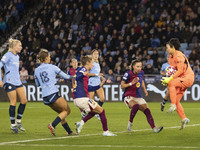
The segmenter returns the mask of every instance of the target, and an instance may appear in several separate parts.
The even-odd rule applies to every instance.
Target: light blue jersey
[[[161,70],[162,71],[166,71],[167,67],[169,67],[171,65],[167,62],[163,64]]]
[[[89,77],[89,81],[88,85],[93,86],[97,86],[101,83],[101,79],[99,78],[102,78],[98,75],[94,75],[96,76],[91,76]],[[95,62],[94,61],[94,66],[92,68],[89,72],[89,73],[98,74],[100,73],[100,67],[99,63]]]
[[[34,78],[35,76],[35,81],[37,86],[41,86],[42,90],[42,97],[45,97],[50,95],[59,91],[57,84],[56,86],[57,81],[56,78],[56,74],[58,74],[64,78],[67,79],[71,78],[69,77],[71,76],[67,75],[56,66],[51,64],[43,63],[40,66],[35,69]]]
[[[16,86],[22,85],[22,83],[20,79],[19,68],[19,56],[12,53],[13,52],[8,51],[2,58],[0,62],[0,69],[4,66],[5,73],[4,74],[4,78],[3,80],[4,84],[7,83],[9,83]],[[0,80],[2,80],[1,75],[1,71],[0,74]]]

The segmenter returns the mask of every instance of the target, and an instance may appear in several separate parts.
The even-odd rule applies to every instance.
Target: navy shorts
[[[43,96],[43,101],[45,105],[47,105],[55,103],[55,101],[61,97],[58,92],[56,93],[54,93],[48,96],[44,97]]]
[[[23,87],[23,85],[16,86],[12,84],[8,83],[5,83],[3,86],[4,90],[7,92],[13,91],[17,89],[18,88]]]
[[[99,89],[100,89],[100,85],[96,86],[94,86],[88,85],[88,92],[93,92]]]

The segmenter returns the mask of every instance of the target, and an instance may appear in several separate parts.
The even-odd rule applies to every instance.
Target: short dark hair
[[[180,42],[178,38],[171,38],[169,42],[166,43],[169,44],[172,49],[173,45],[175,49],[178,50],[180,49]]]

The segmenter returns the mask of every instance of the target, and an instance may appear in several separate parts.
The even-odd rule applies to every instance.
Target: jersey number
[[[48,76],[47,78],[48,73],[46,71],[42,71],[44,72],[40,73],[41,80],[44,84],[44,82],[48,82],[49,80]]]

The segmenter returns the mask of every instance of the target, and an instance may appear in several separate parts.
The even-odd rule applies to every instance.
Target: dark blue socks
[[[62,123],[63,128],[69,133],[67,134],[71,134],[72,132],[67,122],[63,124]]]
[[[58,115],[55,120],[52,122],[52,126],[55,128],[61,121],[60,117]]]
[[[11,124],[15,124],[15,110],[16,106],[14,106],[10,105],[9,109],[9,113]]]
[[[17,119],[21,119],[23,115],[25,108],[26,104],[21,104],[21,102],[18,108],[18,110]]]
[[[168,100],[163,99],[163,103],[164,105],[167,101]]]
[[[104,102],[101,102],[99,99],[98,104],[101,106],[101,108]]]

